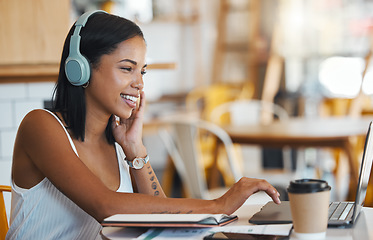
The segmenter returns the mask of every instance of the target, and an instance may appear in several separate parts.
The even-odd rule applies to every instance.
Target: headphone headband
[[[81,29],[85,26],[90,16],[96,13],[101,12],[106,13],[105,11],[99,10],[87,12],[80,16],[78,20],[76,21],[75,26],[74,32],[70,40],[69,55],[65,62],[65,70],[66,76],[70,83],[75,86],[80,86],[86,84],[90,78],[90,73],[91,71],[89,62],[80,52],[80,40],[81,38],[80,33]]]

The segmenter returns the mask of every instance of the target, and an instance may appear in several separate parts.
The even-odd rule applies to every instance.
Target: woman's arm
[[[161,198],[143,194],[123,193],[125,197],[118,194],[107,199],[111,202],[106,205],[111,209],[108,209],[109,216],[118,213],[123,213],[123,207],[115,203],[123,198],[127,198],[126,205],[127,208],[125,213],[174,213],[172,214],[181,213],[209,213],[214,214],[219,213],[232,214],[253,194],[259,191],[264,191],[272,198],[274,202],[278,204],[280,203],[279,194],[275,188],[266,181],[261,179],[253,179],[244,177],[236,183],[222,196],[213,200],[190,199],[184,198]]]
[[[143,168],[138,170],[134,169],[130,170],[133,181],[134,181],[135,187],[138,193],[142,193],[154,196],[165,197],[166,197],[155,173],[150,163],[150,162],[146,163]]]

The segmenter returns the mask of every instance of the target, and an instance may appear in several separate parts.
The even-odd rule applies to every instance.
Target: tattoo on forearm
[[[157,184],[155,174],[154,176],[153,171],[149,171],[148,174],[151,175],[150,178],[151,183],[152,181],[151,186],[151,187],[154,191],[154,196],[158,196],[160,193],[157,189]]]

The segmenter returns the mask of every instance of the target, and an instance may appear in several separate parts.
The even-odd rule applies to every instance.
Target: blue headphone
[[[81,36],[79,35],[82,27],[84,27],[89,17],[94,14],[98,12],[102,12],[107,13],[101,10],[97,10],[95,11],[87,12],[82,15],[78,19],[75,24],[75,29],[73,34],[71,37],[70,42],[69,55],[65,62],[65,71],[67,78],[72,85],[77,86],[81,86],[87,83],[90,78],[91,71],[89,62],[80,52],[80,44]]]

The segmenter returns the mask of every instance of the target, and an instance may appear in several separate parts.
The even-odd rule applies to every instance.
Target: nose
[[[132,87],[137,89],[138,90],[142,90],[144,87],[143,77],[141,73],[140,76],[135,77],[135,78],[131,85]]]

